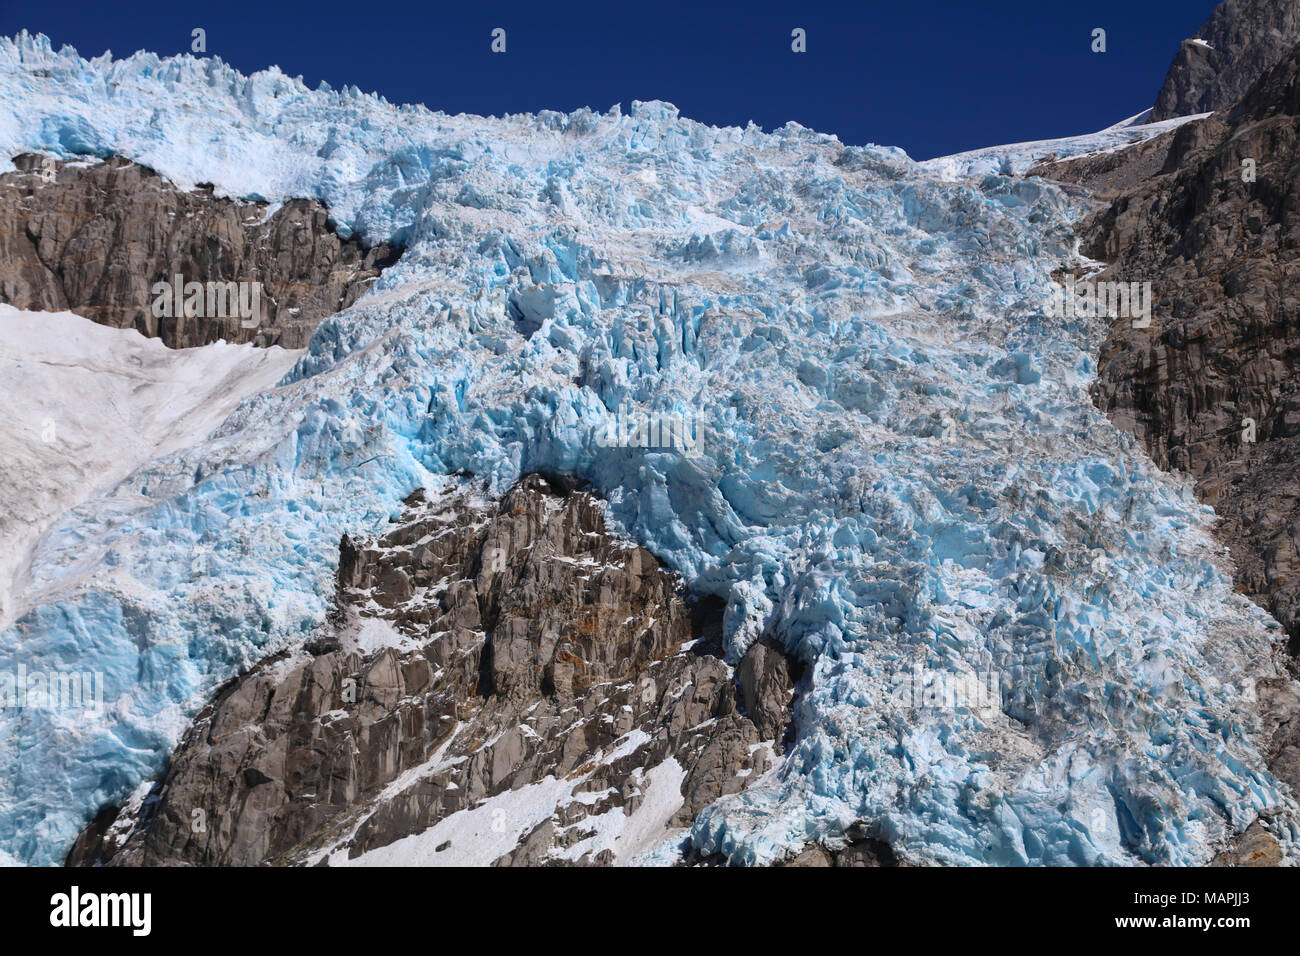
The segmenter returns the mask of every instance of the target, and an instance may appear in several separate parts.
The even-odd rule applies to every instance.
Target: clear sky
[[[1180,41],[1194,33],[1217,4],[1212,0],[866,0],[856,3],[685,2],[523,3],[368,2],[244,0],[188,4],[171,0],[0,0],[0,33],[43,32],[58,46],[71,43],[84,56],[149,49],[164,55],[190,51],[192,28],[205,29],[207,51],[247,73],[274,64],[314,86],[321,81],[380,92],[393,102],[421,102],[433,109],[484,114],[590,107],[600,110],[637,99],[662,99],[675,103],[685,116],[716,125],[742,125],[752,120],[768,130],[793,120],[853,144],[876,143],[901,146],[918,159],[981,146],[1094,131],[1151,105]],[[805,29],[807,53],[791,52],[791,30]],[[1092,53],[1092,30],[1106,29],[1107,52]],[[506,30],[506,53],[491,52],[492,30]]]

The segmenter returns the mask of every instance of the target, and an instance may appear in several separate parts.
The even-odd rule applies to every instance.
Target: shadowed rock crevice
[[[172,347],[196,346],[218,341],[303,348],[321,320],[351,305],[402,251],[383,243],[367,249],[358,239],[338,237],[325,206],[316,200],[295,199],[278,206],[215,197],[210,187],[184,192],[145,167],[120,158],[49,163],[44,157],[24,153],[13,160],[18,172],[0,175],[0,301],[28,310],[71,311],[111,327],[133,328]],[[259,315],[246,318],[224,302],[227,286],[209,309],[205,293],[203,313],[190,318],[154,315],[155,283],[172,283],[178,274],[188,283],[260,283]]]
[[[752,644],[741,659],[738,669],[739,684],[745,713],[753,722],[764,739],[774,740],[784,745],[789,742],[793,728],[791,723],[797,686],[804,677],[805,669],[800,662],[790,656],[772,638],[764,638]]]
[[[721,601],[695,598],[646,551],[606,531],[601,502],[570,482],[530,475],[492,506],[465,489],[429,499],[417,490],[392,528],[376,540],[342,538],[332,621],[305,647],[269,658],[220,690],[196,718],[153,792],[117,813],[101,813],[73,847],[69,864],[337,864],[373,851],[400,853],[401,862],[530,865],[622,863],[666,839],[684,840],[694,816],[720,796],[737,792],[771,768],[789,723],[795,668],[775,646],[756,645],[735,671],[721,657]]]

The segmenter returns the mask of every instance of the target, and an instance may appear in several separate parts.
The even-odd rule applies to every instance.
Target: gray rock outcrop
[[[28,310],[71,311],[105,325],[135,329],[172,347],[190,347],[218,341],[303,348],[320,321],[353,303],[401,252],[383,244],[370,248],[336,235],[324,206],[315,200],[290,200],[272,211],[265,203],[216,198],[208,188],[184,192],[145,167],[120,159],[53,163],[53,181],[47,182],[45,158],[26,153],[13,159],[18,171],[0,176],[0,301]],[[260,314],[246,319],[221,302],[193,317],[154,315],[154,283],[172,283],[178,274],[184,282],[215,283],[260,283]]]
[[[1279,62],[1300,39],[1300,0],[1224,0],[1192,38],[1182,42],[1156,100],[1150,120],[1155,121],[1218,110],[1237,102],[1265,72]]]
[[[1118,426],[1137,434],[1158,466],[1190,474],[1202,500],[1213,505],[1223,521],[1219,533],[1236,561],[1239,588],[1279,618],[1295,642],[1300,641],[1300,330],[1300,199],[1292,188],[1300,174],[1300,47],[1296,47],[1234,107],[1171,132],[1161,172],[1124,191],[1082,225],[1085,254],[1109,263],[1103,278],[1152,281],[1156,301],[1152,328],[1140,330],[1124,319],[1114,323],[1099,357],[1094,399]],[[1245,159],[1253,161],[1253,177],[1243,176]]]
[[[650,553],[606,532],[600,502],[561,479],[530,476],[494,506],[476,504],[468,490],[429,502],[417,491],[394,527],[375,542],[342,539],[333,619],[306,648],[275,655],[221,689],[197,717],[149,798],[124,810],[107,809],[85,831],[68,857],[73,865],[240,865],[336,863],[429,832],[426,857],[506,865],[626,863],[634,851],[678,833],[720,795],[737,792],[773,765],[774,742],[790,721],[791,665],[774,646],[747,654],[740,681],[719,654],[720,610],[713,601],[690,599]],[[531,818],[501,803],[507,843],[499,852],[461,829],[432,829],[456,813],[490,806],[493,797],[562,782],[553,806]]]

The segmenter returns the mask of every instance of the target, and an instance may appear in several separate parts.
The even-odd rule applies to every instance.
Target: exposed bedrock
[[[1183,41],[1173,60],[1152,112],[1151,121],[1218,110],[1238,101],[1263,73],[1283,59],[1300,38],[1300,0],[1225,0],[1213,12],[1194,38]]]
[[[900,861],[887,841],[880,838],[870,824],[860,821],[846,828],[841,839],[832,844],[815,842],[805,845],[799,852],[773,864],[778,867],[811,868],[859,868],[908,866],[905,862]],[[719,854],[702,855],[697,852],[687,854],[686,861],[691,866],[716,867],[729,865],[726,858]]]
[[[1290,634],[1293,671],[1300,673],[1300,411],[1300,200],[1293,186],[1300,178],[1300,46],[1295,46],[1233,106],[1124,151],[1035,166],[1030,172],[1082,185],[1101,201],[1099,210],[1081,223],[1084,254],[1108,264],[1096,280],[1151,281],[1155,303],[1150,328],[1135,328],[1131,318],[1114,319],[1099,356],[1093,399],[1117,426],[1135,433],[1159,466],[1190,474],[1200,499],[1214,506],[1220,519],[1216,534],[1233,555],[1237,588],[1276,616]],[[1292,681],[1249,688],[1272,734],[1266,757],[1274,775],[1300,794],[1300,700]],[[1256,823],[1214,861],[1215,865],[1275,865],[1282,857],[1275,840]]]
[[[1191,474],[1201,498],[1214,506],[1221,518],[1220,536],[1236,558],[1238,586],[1285,624],[1295,647],[1300,638],[1300,351],[1300,199],[1293,187],[1300,175],[1300,50],[1298,46],[1233,108],[1170,133],[1160,172],[1122,191],[1082,225],[1085,254],[1109,264],[1102,278],[1152,282],[1156,301],[1150,329],[1135,329],[1128,319],[1114,321],[1100,355],[1094,399],[1118,426],[1137,433],[1158,465]]]
[[[377,541],[342,540],[335,617],[308,647],[269,658],[216,693],[177,748],[163,780],[125,809],[103,811],[70,852],[69,864],[335,864],[428,832],[429,839],[400,862],[468,862],[522,865],[619,863],[688,826],[699,811],[722,795],[736,792],[771,767],[790,719],[795,673],[790,662],[771,644],[756,645],[734,672],[720,656],[720,606],[689,598],[650,553],[606,531],[599,501],[562,479],[529,476],[493,506],[475,501],[468,492],[429,502],[417,491],[392,529]],[[494,833],[467,837],[472,827],[430,828],[478,807]]]
[[[71,311],[112,327],[133,328],[172,347],[196,346],[218,341],[302,348],[319,322],[353,303],[401,252],[383,243],[367,249],[357,240],[338,237],[325,207],[316,200],[294,199],[272,210],[266,203],[216,198],[210,189],[182,191],[147,168],[121,159],[56,162],[31,153],[15,157],[16,172],[0,175],[0,301],[28,310]],[[202,306],[193,317],[155,314],[155,283],[173,283],[176,276],[205,286]],[[252,303],[252,283],[260,283],[257,316],[228,305],[227,283],[245,283],[244,303]]]

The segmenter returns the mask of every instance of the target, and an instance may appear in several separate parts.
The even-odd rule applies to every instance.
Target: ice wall
[[[697,125],[668,104],[487,119],[396,107],[354,89],[313,91],[273,70],[244,78],[217,60],[80,57],[25,35],[0,42],[0,141],[7,151],[129,156],[183,185],[209,181],[227,195],[323,198],[343,232],[407,243],[408,251],[355,306],[320,326],[306,355],[278,388],[246,401],[221,427],[66,516],[44,540],[33,564],[35,609],[0,636],[0,673],[23,661],[105,669],[114,705],[98,723],[54,713],[0,711],[0,847],[20,861],[55,862],[88,816],[160,768],[191,710],[225,677],[312,631],[326,610],[339,536],[379,528],[416,484],[470,480],[494,495],[531,470],[571,473],[591,480],[620,525],[703,591],[725,598],[729,653],[770,634],[813,666],[794,751],[778,770],[702,814],[693,836],[702,850],[757,864],[868,819],[910,860],[960,863],[1199,863],[1264,809],[1295,810],[1261,760],[1258,721],[1242,688],[1277,674],[1278,627],[1232,589],[1203,510],[1183,481],[1160,472],[1093,408],[1087,393],[1102,322],[1045,317],[1050,271],[1075,256],[1075,202],[1045,182],[994,175],[972,178],[917,164],[896,148],[853,148],[793,124],[774,132]],[[608,447],[605,424],[618,408],[702,421],[703,448]],[[979,710],[900,698],[897,678],[918,668],[928,674],[996,673],[999,705]]]

